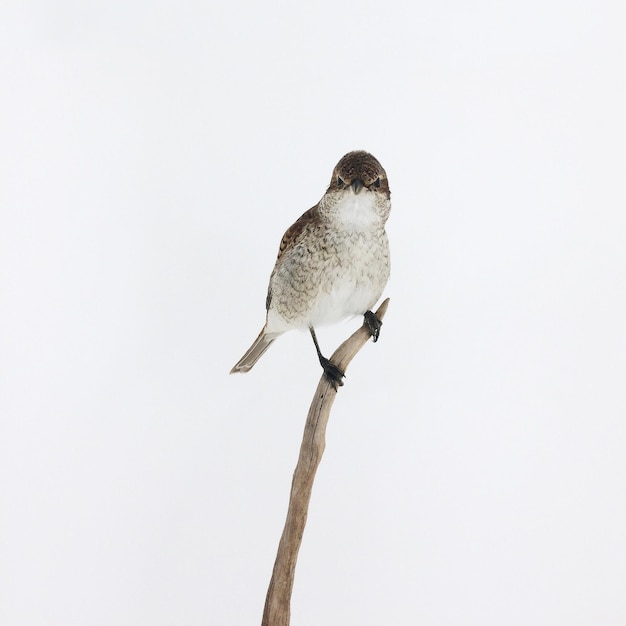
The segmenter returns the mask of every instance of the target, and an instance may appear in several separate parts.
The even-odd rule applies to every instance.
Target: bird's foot
[[[337,391],[339,386],[343,386],[343,382],[342,378],[344,378],[345,374],[339,367],[334,364],[328,359],[321,356],[320,359],[320,364],[322,365],[325,374],[327,378]]]
[[[373,338],[373,342],[375,342],[379,339],[380,330],[382,326],[382,322],[371,310],[367,310],[364,315],[364,324],[370,333],[371,337]]]

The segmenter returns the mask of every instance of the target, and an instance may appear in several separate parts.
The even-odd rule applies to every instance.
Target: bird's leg
[[[335,388],[336,389],[344,384],[342,379],[345,375],[343,371],[328,359],[322,355],[319,346],[314,329],[311,325],[309,328],[317,353],[321,365],[328,379]]]
[[[378,340],[382,323],[371,310],[367,310],[364,315],[364,323],[369,331],[374,343]]]

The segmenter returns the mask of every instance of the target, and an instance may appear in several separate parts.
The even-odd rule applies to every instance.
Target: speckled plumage
[[[249,350],[230,372],[248,372],[277,336],[293,328],[313,328],[319,325],[335,323],[351,316],[362,314],[371,309],[380,297],[388,280],[390,267],[389,248],[384,226],[391,209],[389,188],[385,170],[371,154],[363,151],[347,153],[336,165],[328,189],[318,204],[304,213],[285,233],[280,244],[278,255],[270,280],[266,302],[267,315],[265,326]]]

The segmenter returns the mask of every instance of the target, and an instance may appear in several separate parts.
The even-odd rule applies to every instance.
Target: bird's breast
[[[389,275],[389,253],[386,234],[381,229],[377,231],[345,233],[340,234],[330,241],[329,249],[333,251],[324,269],[320,274],[317,292],[309,313],[311,325],[318,325],[334,323],[351,316],[361,314],[372,307],[379,298],[387,282]]]
[[[306,230],[293,246],[284,252],[278,260],[270,281],[271,298],[268,313],[268,327],[278,328],[315,326],[336,323],[352,316],[361,314],[372,307],[380,297],[389,277],[389,249],[383,221],[377,214],[372,204],[354,198],[343,202],[331,219],[324,220]]]

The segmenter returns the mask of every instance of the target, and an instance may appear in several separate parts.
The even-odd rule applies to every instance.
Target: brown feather
[[[304,213],[295,223],[290,226],[284,234],[279,247],[279,251],[277,257],[277,261],[281,256],[286,248],[290,248],[306,228],[307,224],[315,220],[317,207],[316,205]]]
[[[299,217],[287,230],[284,234],[281,240],[277,257],[276,262],[280,259],[284,251],[292,247],[305,230],[308,224],[316,220],[317,204]],[[268,310],[270,306],[272,297],[271,288],[269,286],[266,298],[266,310]]]

